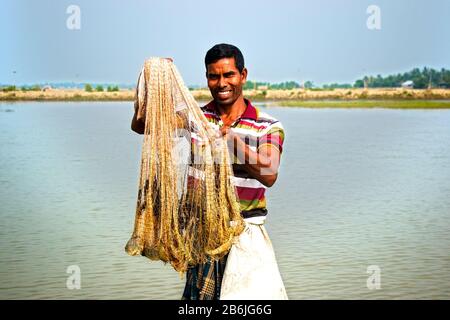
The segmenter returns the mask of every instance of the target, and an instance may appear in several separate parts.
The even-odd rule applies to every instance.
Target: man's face
[[[244,68],[241,74],[235,64],[235,60],[232,56],[231,58],[224,58],[208,65],[206,74],[209,88],[214,100],[217,104],[225,106],[232,105],[242,94],[242,88],[246,81],[247,74],[247,70]]]

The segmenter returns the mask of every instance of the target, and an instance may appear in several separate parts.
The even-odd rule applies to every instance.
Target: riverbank
[[[284,101],[276,102],[277,106],[292,107],[319,108],[378,108],[401,109],[450,109],[450,100],[389,100],[383,99],[385,100],[308,100],[304,101],[302,100]]]
[[[417,89],[390,88],[386,89],[343,89],[327,90],[307,89],[279,90],[244,90],[244,96],[253,101],[273,102],[280,106],[295,107],[307,107],[316,108],[325,107],[348,108],[371,108],[375,107],[392,108],[434,108],[450,108],[450,89],[429,89],[425,90]],[[122,90],[114,92],[88,92],[78,89],[50,89],[45,91],[23,91],[19,90],[6,92],[0,92],[0,101],[134,101],[135,90]],[[197,89],[191,91],[196,101],[207,101],[212,98],[208,89]]]
[[[22,91],[20,90],[4,92],[0,92],[0,101],[134,101],[134,90],[122,90],[114,92],[96,92],[98,91],[89,92],[78,89],[51,89],[44,91]]]
[[[356,100],[450,100],[450,89],[416,89],[394,88],[372,88],[370,89],[356,88],[350,89],[303,89],[281,90],[247,90],[243,92],[245,96],[252,100],[259,101],[312,101],[335,100],[349,101]],[[192,92],[195,98],[201,100],[207,100],[211,97],[208,90],[196,90]]]

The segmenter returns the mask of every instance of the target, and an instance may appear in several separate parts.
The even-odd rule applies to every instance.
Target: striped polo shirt
[[[256,151],[264,145],[268,144],[278,149],[281,155],[284,138],[284,130],[280,122],[274,118],[254,107],[249,100],[245,99],[247,107],[243,114],[232,124],[231,129],[237,135],[249,146],[252,151]],[[236,187],[242,214],[246,218],[256,216],[263,216],[267,214],[265,192],[267,187],[251,176],[247,172],[235,156],[233,164],[233,170],[234,174],[233,181]],[[205,116],[214,129],[219,130],[223,123],[217,110],[214,101],[212,101],[202,108]]]

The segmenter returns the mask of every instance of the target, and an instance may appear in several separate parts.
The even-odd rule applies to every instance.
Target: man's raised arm
[[[135,132],[139,134],[144,134],[145,128],[145,123],[137,119],[137,114],[135,111],[131,124],[131,129]]]

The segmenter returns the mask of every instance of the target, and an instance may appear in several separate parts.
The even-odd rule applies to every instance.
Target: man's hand
[[[144,134],[145,130],[145,119],[143,122],[142,119],[137,120],[137,115],[138,109],[135,101],[135,110],[134,115],[132,119],[131,126],[132,131],[133,131],[139,134]],[[173,58],[167,57],[163,59],[165,59],[171,62],[173,62]],[[138,91],[139,83],[138,81],[136,92]],[[182,127],[182,124],[180,124],[180,127]],[[177,125],[178,123],[178,118],[177,120]]]
[[[274,184],[277,178],[280,161],[280,153],[278,149],[269,144],[266,144],[260,147],[256,152],[250,149],[250,147],[235,133],[227,126],[220,127],[220,133],[227,139],[228,146],[239,160],[244,165],[247,172],[264,185],[270,187]]]

